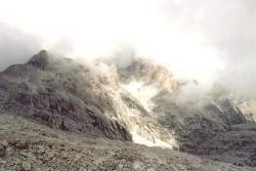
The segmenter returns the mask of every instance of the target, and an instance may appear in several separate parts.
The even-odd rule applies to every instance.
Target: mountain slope
[[[99,61],[94,65],[82,65],[71,59],[55,56],[44,50],[31,58],[27,63],[11,66],[4,71],[0,73],[0,112],[14,116],[0,115],[0,117],[7,118],[6,123],[10,118],[14,123],[17,116],[24,122],[31,122],[35,127],[45,125],[49,126],[48,131],[59,130],[66,131],[65,136],[72,136],[80,142],[79,136],[89,139],[94,138],[98,140],[107,141],[113,146],[118,145],[123,149],[126,145],[140,150],[144,148],[126,142],[132,142],[152,147],[156,146],[168,149],[168,155],[174,150],[193,154],[207,159],[208,163],[212,159],[237,165],[256,167],[256,141],[255,125],[256,113],[256,105],[255,100],[240,99],[219,87],[213,89],[209,92],[202,94],[195,93],[184,99],[184,88],[191,85],[198,86],[196,82],[180,82],[176,80],[170,70],[166,67],[149,60],[137,58],[131,59],[130,63],[124,66],[114,61]],[[174,152],[183,159],[177,162],[185,162],[184,153]],[[198,170],[203,170],[207,169],[200,162]],[[231,167],[230,165],[214,163],[218,169],[220,165]],[[189,159],[188,169],[194,163]],[[168,168],[172,168],[171,163],[164,165]],[[6,138],[7,134],[3,132],[1,136]],[[157,155],[163,152],[157,148]],[[96,161],[97,156],[93,156],[92,160]],[[156,161],[154,167],[159,167]],[[3,149],[2,156],[5,152],[6,148]],[[106,148],[103,144],[100,148]],[[118,140],[123,142],[117,142],[113,140]]]
[[[8,68],[1,75],[1,96],[3,96],[0,102],[2,108],[6,111],[37,120],[54,128],[59,128],[63,130],[81,132],[89,136],[94,136],[127,141],[131,141],[132,137],[135,142],[137,138],[145,140],[153,146],[156,144],[164,145],[169,148],[172,148],[173,140],[172,135],[151,118],[149,114],[139,102],[139,101],[121,87],[119,82],[115,82],[112,77],[99,73],[94,69],[83,66],[69,59],[55,57],[45,51],[41,51],[40,53],[32,57],[28,63],[21,65],[15,65]]]
[[[58,128],[69,131],[76,131],[83,132],[91,136],[98,136],[107,137],[112,139],[131,140],[130,134],[126,131],[124,127],[118,123],[109,119],[102,113],[108,110],[111,111],[107,100],[101,100],[101,92],[92,93],[94,87],[101,86],[100,83],[88,82],[86,81],[89,77],[85,68],[73,67],[68,68],[71,61],[67,59],[56,59],[49,56],[46,51],[43,51],[36,55],[27,63],[23,65],[15,65],[7,68],[1,76],[1,80],[0,84],[1,88],[1,96],[3,96],[0,102],[3,109],[26,117],[35,119],[45,123],[54,128]]]

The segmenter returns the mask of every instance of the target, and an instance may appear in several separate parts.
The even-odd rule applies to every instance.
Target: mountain
[[[256,165],[256,123],[256,103],[253,99],[245,100],[239,98],[218,86],[214,87],[211,91],[202,95],[197,94],[184,100],[183,89],[190,85],[199,86],[196,82],[184,82],[176,80],[169,68],[148,59],[140,58],[133,58],[125,65],[121,64],[116,60],[99,60],[93,65],[89,63],[83,65],[71,59],[54,55],[43,50],[31,58],[27,63],[10,66],[4,71],[0,73],[0,114],[1,128],[0,135],[1,139],[0,152],[0,170],[33,170],[37,169],[42,170],[47,168],[55,170],[123,170],[189,170],[253,170]]]
[[[1,103],[1,107],[5,110],[25,117],[34,119],[46,124],[54,128],[58,128],[69,131],[76,131],[83,132],[91,136],[97,136],[115,139],[126,140],[131,141],[131,137],[124,127],[124,126],[107,117],[103,112],[111,112],[111,105],[109,105],[110,101],[102,100],[101,96],[105,96],[105,90],[101,82],[96,82],[92,80],[89,72],[83,67],[73,64],[70,65],[71,61],[63,58],[56,59],[49,56],[46,51],[43,51],[31,58],[29,62],[23,65],[15,65],[8,68],[4,71],[1,77]],[[102,91],[96,93],[97,89]]]

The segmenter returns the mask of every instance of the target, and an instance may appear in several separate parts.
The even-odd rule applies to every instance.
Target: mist
[[[30,57],[36,53],[41,49],[40,47],[39,38],[37,37],[24,32],[21,30],[10,26],[6,24],[0,23],[0,71],[4,70],[7,67],[13,64],[23,63],[27,61]]]
[[[24,62],[43,47],[63,56],[67,56],[77,59],[82,63],[86,63],[102,57],[114,59],[124,66],[130,61],[129,57],[134,55],[155,60],[161,63],[170,65],[176,78],[187,80],[197,80],[199,86],[210,87],[217,82],[219,84],[243,96],[256,97],[256,0],[230,0],[226,1],[216,0],[180,0],[124,1],[111,0],[105,1],[97,0],[93,2],[85,1],[51,1],[35,2],[31,0],[26,0],[22,2],[11,0],[0,4],[0,46],[0,71],[12,64]]]
[[[176,17],[179,22],[179,29],[188,29],[194,32],[200,32],[204,40],[204,45],[212,48],[217,52],[223,63],[223,67],[215,72],[217,76],[213,78],[212,83],[217,83],[234,93],[244,97],[256,97],[256,70],[255,66],[256,62],[256,6],[256,1],[252,0],[247,0],[223,1],[219,0],[213,1],[209,0],[205,1],[201,0],[191,1],[182,0],[180,1],[170,1],[166,2],[166,14],[172,17]],[[169,12],[174,11],[176,12]]]

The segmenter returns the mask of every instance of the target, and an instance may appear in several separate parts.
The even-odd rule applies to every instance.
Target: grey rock
[[[84,91],[82,86],[88,84],[84,75],[86,75],[86,68],[74,63],[71,64],[72,66],[70,70],[66,71],[65,67],[70,66],[70,61],[67,59],[59,59],[52,56],[44,50],[32,57],[29,62],[23,65],[15,65],[8,68],[3,72],[3,79],[1,79],[0,86],[4,88],[4,91],[0,93],[6,95],[6,100],[1,99],[0,103],[6,111],[12,111],[12,112],[25,117],[34,119],[55,128],[61,129],[67,131],[76,131],[83,132],[90,136],[106,137],[107,138],[127,141],[131,141],[131,136],[124,126],[118,122],[110,120],[104,113],[109,110],[104,108],[111,108],[111,99],[102,99],[101,95],[93,94],[90,89]],[[21,144],[20,148],[25,148],[25,144]],[[30,79],[29,83],[25,82]],[[20,79],[24,79],[24,81],[20,81]],[[78,90],[80,94],[76,94]]]
[[[31,169],[31,164],[28,162],[26,161],[22,163],[22,169],[25,171],[30,171]]]
[[[9,145],[7,141],[6,140],[2,140],[1,142],[0,140],[0,145],[4,147],[7,147]]]
[[[139,161],[135,161],[133,164],[133,169],[138,170],[143,170],[145,166],[145,164]]]
[[[5,151],[5,154],[8,158],[8,156],[12,156],[15,152],[14,148],[12,147],[7,147]]]

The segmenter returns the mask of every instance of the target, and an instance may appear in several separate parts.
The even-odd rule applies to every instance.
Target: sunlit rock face
[[[133,142],[150,146],[157,146],[165,148],[173,148],[177,146],[173,133],[165,128],[155,120],[155,115],[152,111],[154,104],[151,99],[161,91],[164,90],[171,92],[175,89],[176,82],[173,77],[170,71],[166,68],[160,65],[157,65],[150,61],[139,59],[134,59],[127,65],[121,66],[117,63],[112,63],[106,62],[107,65],[109,65],[110,71],[108,75],[116,75],[113,77],[109,77],[110,79],[114,79],[114,81],[107,81],[117,83],[114,87],[108,86],[109,92],[111,92],[110,88],[113,88],[111,95],[115,105],[114,106],[116,113],[117,114],[111,117],[124,124],[131,134],[132,136]]]
[[[148,59],[135,58],[134,60],[130,61],[130,64],[126,66],[119,66],[117,63],[117,70],[122,82],[126,82],[129,83],[132,81],[142,82],[146,85],[150,85],[150,84],[158,86],[162,89],[165,89],[171,92],[177,90],[179,86],[179,83],[175,80],[173,75],[168,66],[164,66]]]
[[[256,101],[252,100],[251,100],[244,102],[245,101],[239,102],[237,103],[238,109],[241,113],[243,113],[248,121],[252,122],[256,122],[256,117],[255,112],[256,114]]]

